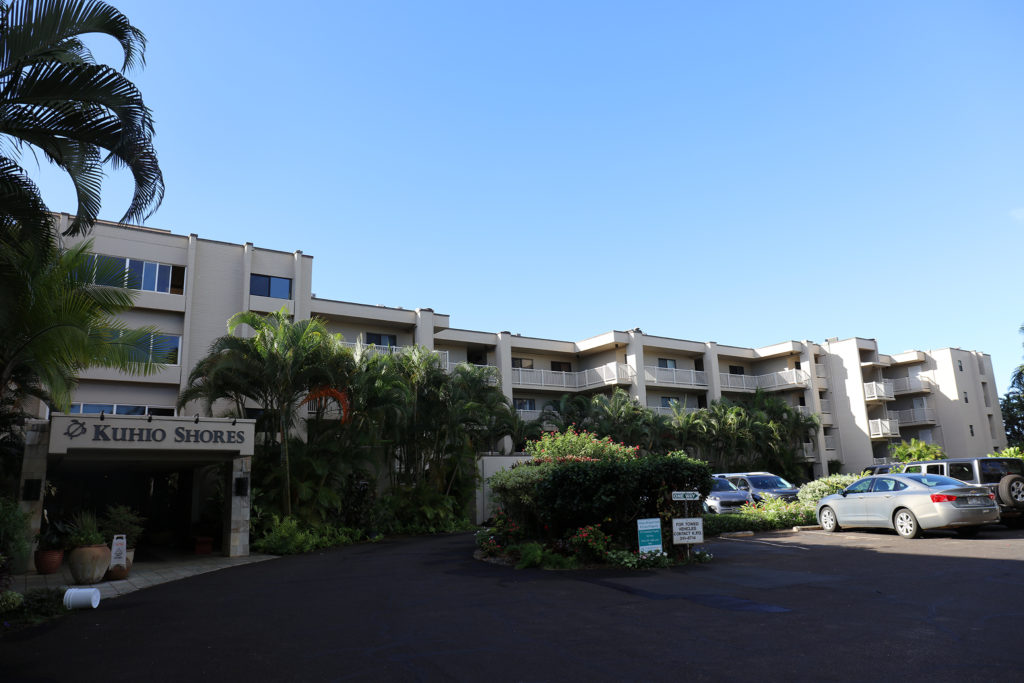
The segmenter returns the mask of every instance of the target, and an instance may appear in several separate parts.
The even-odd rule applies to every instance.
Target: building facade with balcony
[[[156,376],[130,377],[101,369],[84,372],[73,399],[72,415],[179,419],[204,412],[197,404],[177,411],[176,400],[196,362],[205,355],[214,339],[226,333],[226,319],[243,309],[264,313],[285,307],[297,320],[317,316],[350,344],[374,345],[379,352],[398,352],[414,344],[434,350],[449,368],[461,363],[496,367],[504,393],[525,419],[536,418],[563,394],[591,394],[620,388],[653,411],[671,415],[673,410],[695,411],[721,398],[737,399],[760,390],[774,394],[802,412],[817,415],[823,428],[804,449],[809,476],[827,474],[830,462],[837,461],[844,472],[855,472],[886,457],[889,442],[914,438],[941,444],[950,456],[979,456],[1007,446],[990,358],[983,353],[952,348],[885,355],[873,339],[786,341],[757,349],[651,335],[639,329],[606,332],[577,342],[453,328],[449,316],[426,308],[411,309],[349,302],[315,296],[311,290],[313,259],[301,251],[284,252],[181,235],[162,230],[99,222],[90,236],[97,256],[122,261],[129,272],[137,273],[141,286],[134,310],[124,316],[129,325],[155,324],[177,352],[175,360]],[[235,473],[249,466],[237,455]]]

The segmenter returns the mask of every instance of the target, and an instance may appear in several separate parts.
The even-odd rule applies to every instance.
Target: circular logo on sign
[[[86,433],[87,428],[84,422],[80,420],[73,419],[68,425],[64,433],[69,439],[73,439]]]

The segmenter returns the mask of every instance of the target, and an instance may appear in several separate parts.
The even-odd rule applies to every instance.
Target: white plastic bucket
[[[97,608],[101,600],[100,590],[95,588],[70,588],[66,590],[64,597],[64,607],[67,609]]]

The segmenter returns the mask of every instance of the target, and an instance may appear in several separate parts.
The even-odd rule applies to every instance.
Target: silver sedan
[[[999,510],[992,493],[986,487],[969,485],[957,479],[931,474],[887,474],[865,477],[838,493],[823,498],[818,502],[817,517],[821,528],[827,532],[834,532],[843,527],[873,527],[894,529],[904,538],[915,538],[927,529],[956,529],[961,536],[975,536],[981,525],[999,522]]]

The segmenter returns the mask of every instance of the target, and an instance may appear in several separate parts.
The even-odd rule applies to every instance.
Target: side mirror
[[[848,495],[848,491],[845,489],[844,489],[839,492],[843,497],[846,497]]]

